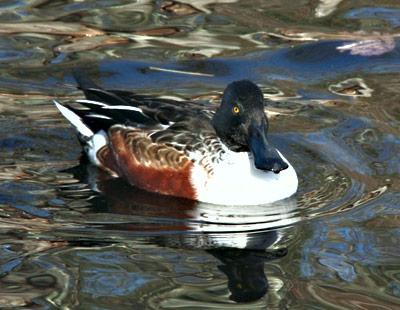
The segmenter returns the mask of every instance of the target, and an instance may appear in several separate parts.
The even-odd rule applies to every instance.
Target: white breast
[[[272,172],[259,170],[255,168],[254,163],[247,152],[233,152],[227,149],[220,163],[214,165],[213,169],[214,173],[211,177],[207,175],[202,166],[196,164],[192,172],[191,179],[197,193],[197,200],[214,204],[229,205],[255,205],[271,203],[288,197],[292,195],[297,191],[298,181],[296,173],[294,169],[282,154],[278,151],[282,158],[290,166],[278,174]]]

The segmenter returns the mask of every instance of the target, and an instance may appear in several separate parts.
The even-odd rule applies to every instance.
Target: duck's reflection
[[[257,300],[261,298],[267,293],[268,287],[268,281],[264,271],[264,263],[269,260],[286,256],[287,252],[286,248],[270,252],[237,249],[231,248],[233,249],[215,249],[207,251],[223,263],[217,267],[228,277],[228,288],[231,293],[230,299],[237,302],[248,302]]]
[[[282,231],[279,227],[286,226],[298,220],[294,212],[296,203],[288,200],[279,205],[235,207],[209,205],[192,201],[159,195],[134,188],[119,179],[111,179],[96,170],[96,177],[81,172],[92,168],[85,166],[80,166],[78,170],[74,170],[75,177],[79,176],[84,181],[92,184],[92,188],[102,194],[95,197],[96,201],[93,205],[105,212],[110,213],[110,223],[106,226],[110,229],[117,229],[148,233],[152,242],[164,246],[205,250],[222,262],[217,267],[228,277],[228,287],[231,294],[230,299],[237,302],[246,302],[258,300],[265,295],[268,289],[268,282],[264,269],[265,262],[285,256],[288,250],[283,246],[279,247],[279,241],[282,237]],[[111,219],[116,215],[124,215],[127,220],[122,222]],[[276,250],[271,250],[273,245]]]

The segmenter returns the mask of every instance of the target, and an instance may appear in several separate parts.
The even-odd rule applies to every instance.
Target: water
[[[87,1],[9,0],[0,4],[0,300],[0,308],[54,309],[59,307],[82,309],[192,309],[258,308],[282,309],[395,309],[400,307],[399,193],[400,49],[399,33],[400,7],[397,1],[387,1],[382,5],[364,0],[356,3],[345,1],[210,1]],[[132,89],[146,93],[217,102],[222,88],[232,80],[247,78],[259,83],[270,102],[266,109],[271,121],[271,140],[293,164],[300,177],[299,191],[295,196],[270,206],[244,207],[213,206],[157,196],[129,187],[80,161],[80,148],[73,131],[50,102],[53,97],[67,102],[82,97],[71,77],[71,69],[82,67],[95,81],[107,88]]]

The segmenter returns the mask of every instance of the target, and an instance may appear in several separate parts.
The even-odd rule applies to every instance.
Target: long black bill
[[[249,128],[249,132],[248,141],[249,147],[254,157],[254,161],[256,168],[263,170],[273,171],[274,173],[278,173],[283,170],[288,168],[288,164],[284,161],[275,148],[268,144],[267,137],[266,125],[262,122],[258,125],[252,124]]]

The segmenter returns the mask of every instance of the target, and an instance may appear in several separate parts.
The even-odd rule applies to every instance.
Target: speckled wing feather
[[[151,136],[152,141],[158,144],[165,144],[185,153],[188,158],[200,165],[206,170],[209,175],[212,175],[213,171],[213,166],[220,160],[224,153],[224,149],[220,140],[213,129],[208,127],[209,122],[203,122],[202,119],[197,119],[189,118],[188,120],[175,123],[175,124],[164,130],[155,131]]]
[[[188,163],[189,159],[185,154],[185,153],[163,143],[156,143],[152,141],[147,132],[140,129],[116,125],[109,129],[110,145],[113,152],[117,153],[121,151],[121,143],[124,144],[124,148],[134,156],[138,164],[148,167],[159,169],[165,169],[165,168],[177,170],[181,169]],[[120,153],[114,156],[120,157]]]

